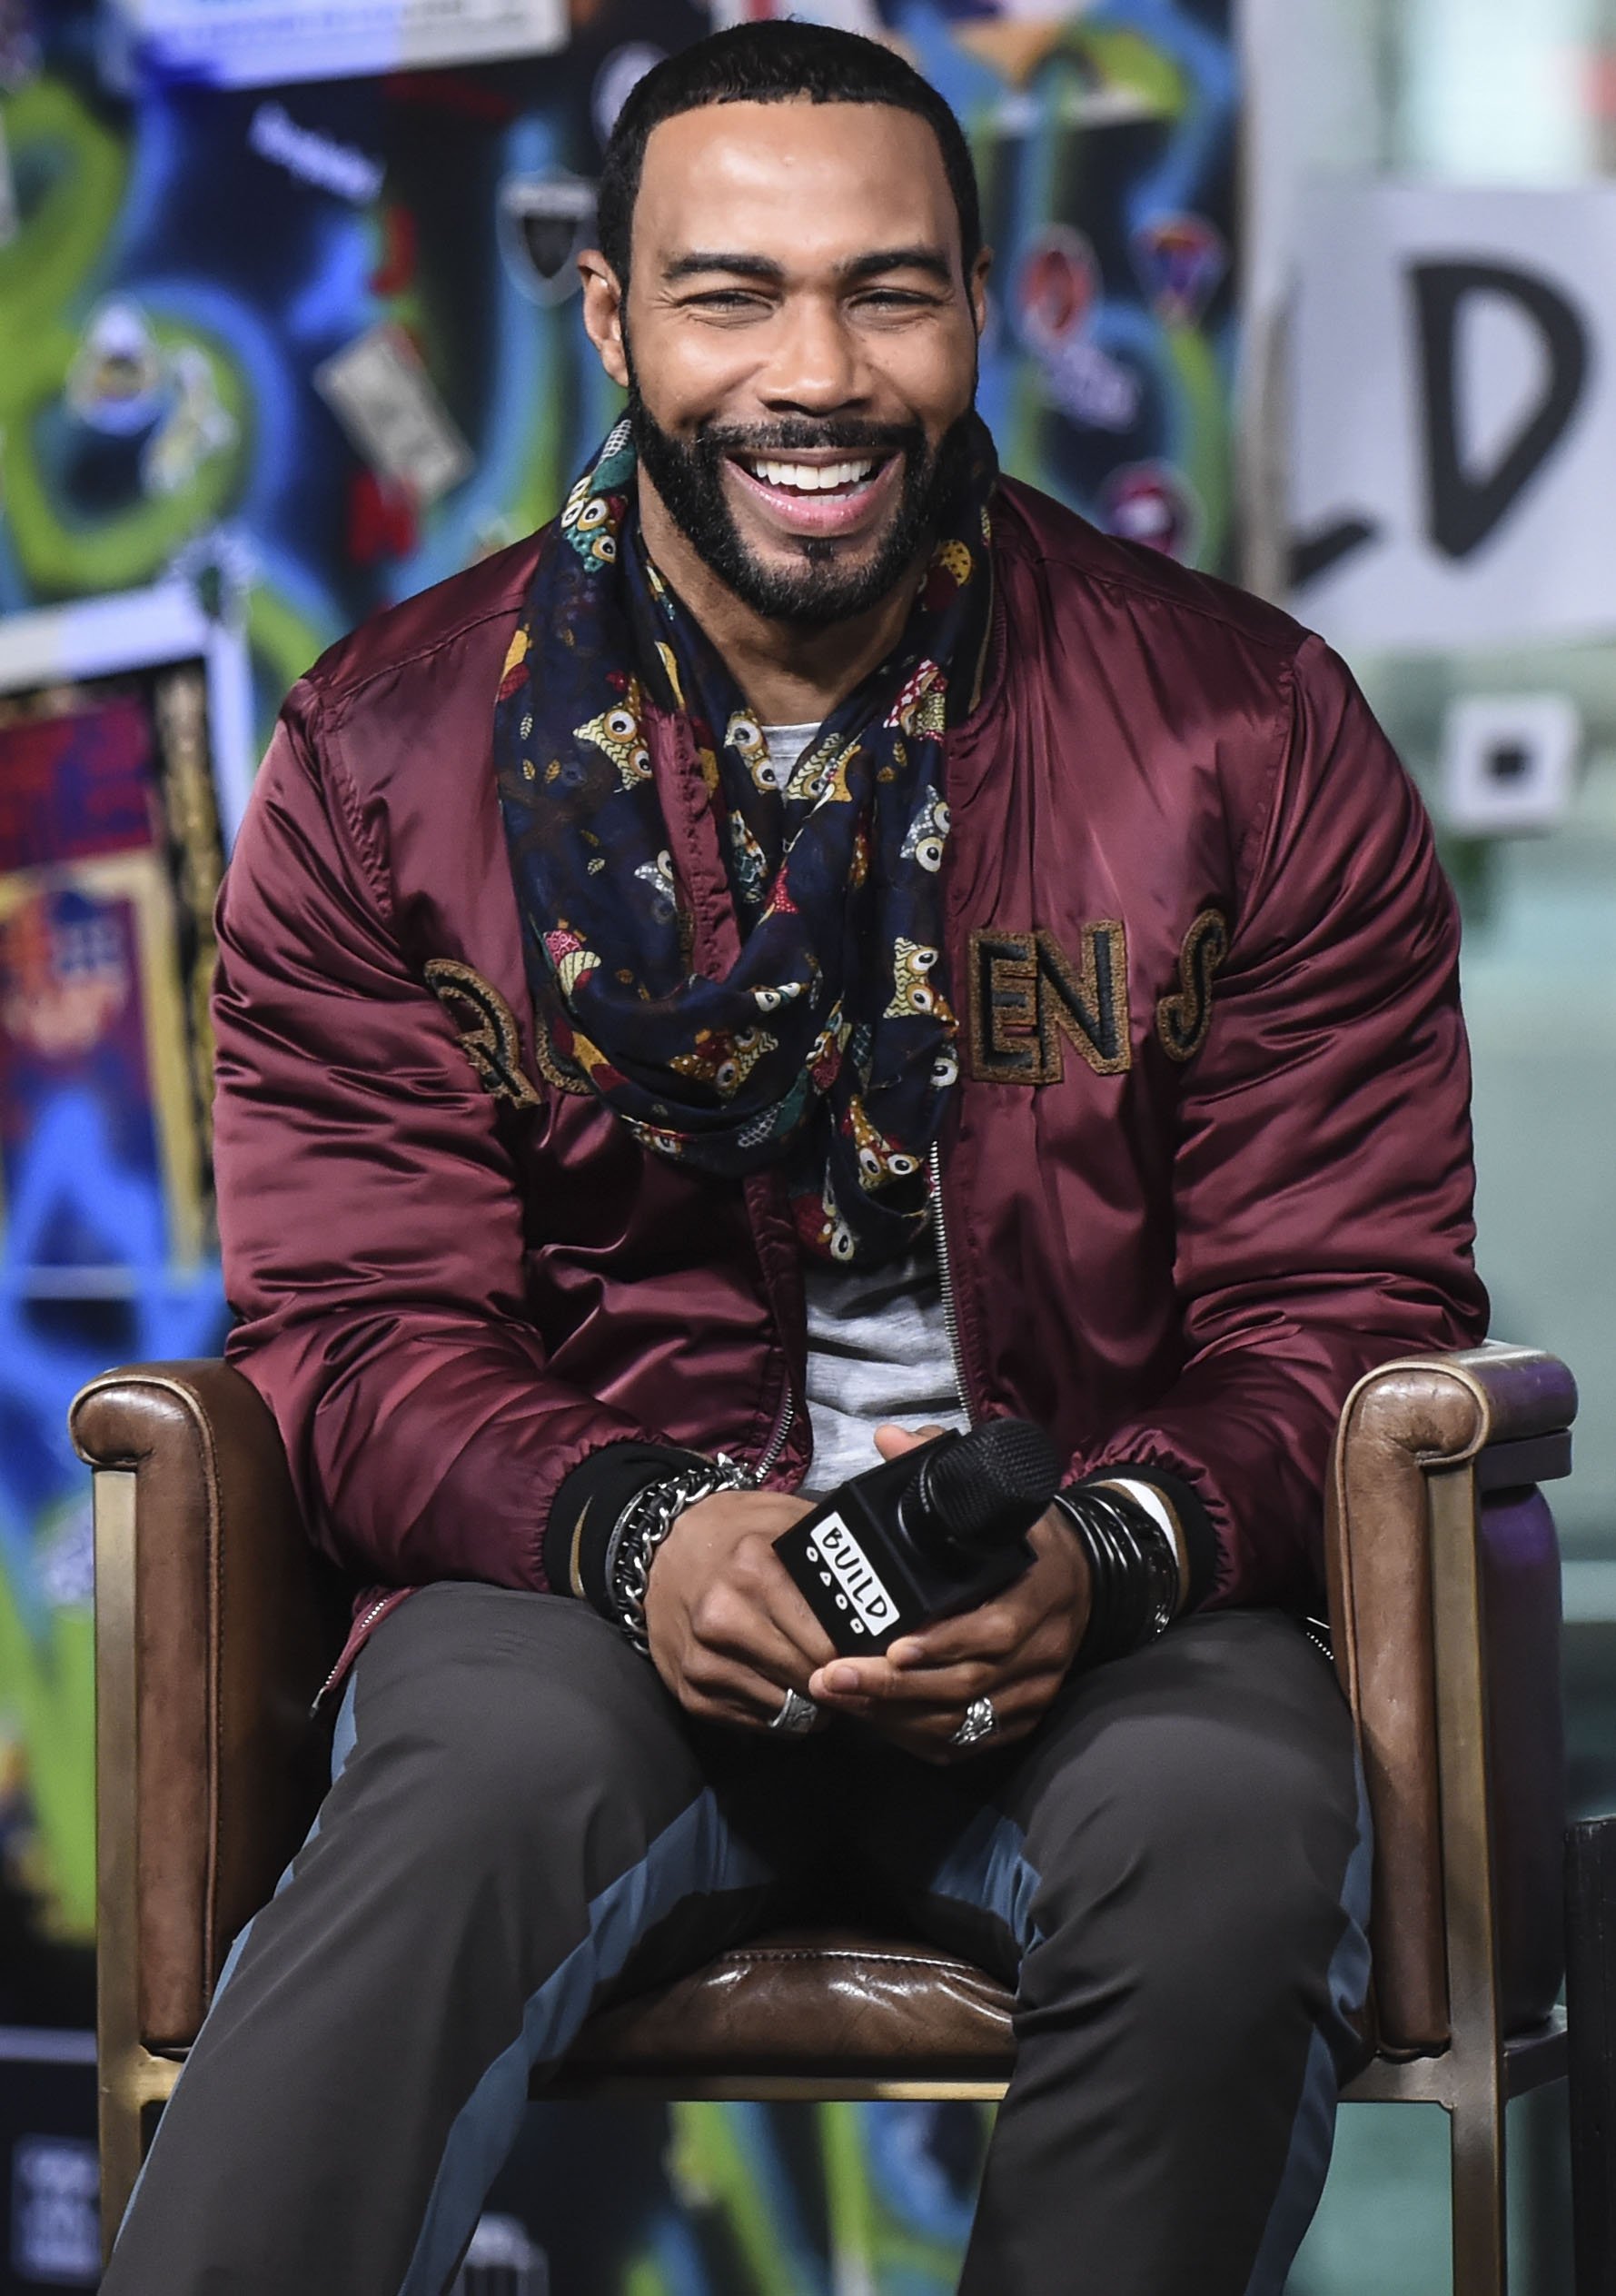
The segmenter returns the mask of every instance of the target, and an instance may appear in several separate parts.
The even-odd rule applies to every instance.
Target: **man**
[[[1018,2068],[996,2128],[963,2284],[975,2296],[1277,2291],[1318,2193],[1364,1985],[1366,1864],[1346,1710],[1298,1618],[1317,1602],[1322,1473],[1342,1398],[1376,1360],[1479,1336],[1454,916],[1417,801],[1339,663],[1277,611],[1116,542],[997,474],[972,403],[987,273],[967,154],[953,116],[895,56],[847,35],[768,24],[721,35],[656,68],[630,99],[608,154],[584,318],[630,413],[544,534],[364,627],[294,690],[262,777],[222,907],[218,1158],[236,1359],[276,1410],[313,1536],[378,1592],[358,1612],[322,1817],[276,1898],[250,1926],[154,2144],[106,2289],[426,2295],[449,2281],[529,2088],[601,1997],[643,1986],[844,1885],[1018,1983]],[[1006,1415],[1037,1421],[1067,1465],[1025,1576],[991,1602],[864,1660],[837,1660],[771,1546],[819,1491],[939,1425]]]

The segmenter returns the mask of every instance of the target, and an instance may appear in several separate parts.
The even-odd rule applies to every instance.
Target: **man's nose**
[[[860,403],[868,395],[868,374],[855,332],[834,303],[815,296],[790,301],[779,314],[767,367],[757,382],[762,396],[773,410],[824,414]]]

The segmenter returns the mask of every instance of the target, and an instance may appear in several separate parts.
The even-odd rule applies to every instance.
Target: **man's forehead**
[[[841,265],[874,246],[935,245],[951,253],[957,244],[958,224],[936,137],[924,119],[894,106],[799,102],[712,104],[660,122],[648,139],[634,218],[635,262],[677,259],[694,249],[724,249],[773,257],[793,270]]]

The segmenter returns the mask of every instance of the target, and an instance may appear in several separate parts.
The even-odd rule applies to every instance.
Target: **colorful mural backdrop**
[[[661,55],[720,24],[778,10],[759,0],[575,0],[555,52],[323,81],[261,46],[262,84],[215,84],[135,36],[152,11],[85,0],[0,0],[0,612],[21,617],[179,579],[247,650],[260,740],[290,682],[366,611],[441,579],[545,519],[613,416],[615,402],[580,327],[571,256],[588,240],[600,145],[633,80]],[[218,749],[197,665],[148,663],[122,676],[0,680],[0,1874],[43,1941],[84,1941],[91,1923],[89,1546],[85,1486],[63,1428],[77,1384],[112,1360],[213,1351],[224,1327],[206,1179],[206,913],[222,854],[208,763]],[[1007,466],[1119,532],[1217,571],[1229,565],[1235,72],[1228,0],[1105,0],[1042,10],[1024,0],[802,0],[795,10],[897,41],[954,103],[974,144],[996,263],[979,398]],[[675,2118],[663,2197],[616,2284],[631,2292],[945,2288],[965,2218],[980,2120],[849,2108],[783,2118],[718,2107]],[[26,1981],[0,1975],[0,2019],[30,2013]]]

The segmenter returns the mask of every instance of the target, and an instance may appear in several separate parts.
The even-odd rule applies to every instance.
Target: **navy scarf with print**
[[[944,730],[969,709],[988,621],[988,499],[997,474],[990,440],[977,424],[969,466],[896,650],[827,720],[787,776],[771,768],[761,729],[709,640],[648,560],[638,532],[633,444],[620,422],[546,536],[496,700],[494,762],[537,1015],[560,1076],[597,1094],[649,1150],[715,1173],[741,1176],[778,1162],[805,1247],[833,1261],[880,1261],[913,1245],[928,1218],[927,1159],[957,1068],[956,1022],[941,979],[941,867],[949,823],[943,782]],[[647,704],[685,716],[717,820],[743,938],[739,957],[721,979],[691,971],[689,903],[676,875],[643,727]]]

